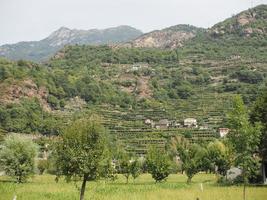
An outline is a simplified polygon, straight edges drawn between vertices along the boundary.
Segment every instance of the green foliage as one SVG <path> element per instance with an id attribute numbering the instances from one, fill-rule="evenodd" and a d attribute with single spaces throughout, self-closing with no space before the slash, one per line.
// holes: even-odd
<path id="1" fill-rule="evenodd" d="M 188 145 L 179 144 L 178 142 L 177 147 L 177 151 L 181 161 L 182 161 L 182 168 L 187 176 L 188 177 L 187 182 L 188 183 L 190 183 L 193 176 L 203 169 L 204 159 L 205 158 L 207 154 L 205 149 L 199 145 L 195 144 L 187 146 Z"/>
<path id="2" fill-rule="evenodd" d="M 47 102 L 55 109 L 59 108 L 59 101 L 55 96 L 51 95 L 49 95 L 47 99 Z"/>
<path id="3" fill-rule="evenodd" d="M 117 177 L 116 172 L 117 172 L 114 165 L 113 166 L 111 160 L 108 156 L 102 163 L 101 165 L 100 176 L 104 178 L 106 179 L 104 180 L 109 180 L 114 181 Z"/>
<path id="4" fill-rule="evenodd" d="M 22 136 L 14 135 L 10 135 L 5 138 L 5 140 L 2 145 L 0 152 L 0 165 L 7 175 L 14 177 L 18 183 L 21 183 L 26 181 L 28 177 L 34 173 L 35 165 L 35 159 L 37 155 L 37 146 L 29 139 L 27 139 Z"/>
<path id="5" fill-rule="evenodd" d="M 72 123 L 66 128 L 61 136 L 61 139 L 57 143 L 55 151 L 55 155 L 57 160 L 57 166 L 60 174 L 65 175 L 69 179 L 76 176 L 81 177 L 86 176 L 86 180 L 94 180 L 98 178 L 99 172 L 100 163 L 103 158 L 105 147 L 104 128 L 101 126 L 99 121 L 91 117 L 88 119 L 83 119 L 77 120 Z"/>
<path id="6" fill-rule="evenodd" d="M 207 147 L 208 158 L 212 166 L 210 167 L 212 167 L 214 171 L 216 167 L 218 172 L 218 173 L 223 176 L 226 176 L 227 172 L 230 168 L 232 163 L 231 162 L 231 157 L 233 157 L 232 152 L 230 152 L 230 149 L 222 142 L 216 140 L 216 141 L 209 143 Z"/>
<path id="7" fill-rule="evenodd" d="M 252 112 L 250 114 L 250 119 L 254 124 L 260 122 L 262 125 L 262 132 L 260 140 L 260 153 L 263 159 L 267 159 L 267 94 L 266 89 L 265 89 L 262 94 L 259 95 L 256 101 L 253 106 Z"/>
<path id="8" fill-rule="evenodd" d="M 47 135 L 49 134 L 54 135 L 58 134 L 59 130 L 61 129 L 61 125 L 62 121 L 60 117 L 57 117 L 43 111 L 43 109 L 37 99 L 28 100 L 24 98 L 19 104 L 13 103 L 15 104 L 0 105 L 0 128 L 9 131 L 7 132 L 28 133 L 34 133 L 38 132 Z"/>
<path id="9" fill-rule="evenodd" d="M 84 194 L 85 190 L 86 182 L 92 180 L 96 180 L 101 174 L 101 162 L 104 160 L 106 144 L 105 137 L 105 132 L 104 128 L 100 123 L 99 119 L 95 116 L 91 116 L 91 117 L 74 121 L 71 125 L 66 128 L 61 136 L 61 139 L 57 143 L 54 153 L 58 175 L 64 175 L 67 181 L 78 177 L 83 179 L 83 183 L 81 189 L 81 193 L 80 198 L 83 199 Z"/>
<path id="10" fill-rule="evenodd" d="M 155 147 L 151 147 L 148 152 L 146 159 L 146 163 L 148 171 L 156 182 L 160 182 L 164 180 L 169 176 L 170 172 L 170 168 L 171 164 L 168 155 L 162 150 L 158 149 Z"/>
<path id="11" fill-rule="evenodd" d="M 253 125 L 249 122 L 249 118 L 246 107 L 243 102 L 240 96 L 235 96 L 233 103 L 233 110 L 229 114 L 228 120 L 229 126 L 231 130 L 228 135 L 229 141 L 233 148 L 235 155 L 235 164 L 242 169 L 242 176 L 244 184 L 243 197 L 244 200 L 246 199 L 246 192 L 245 187 L 248 182 L 250 175 L 254 173 L 256 168 L 254 167 L 260 163 L 255 163 L 254 153 L 258 151 L 260 141 L 261 127 L 259 123 Z"/>
<path id="12" fill-rule="evenodd" d="M 119 162 L 119 172 L 124 175 L 126 179 L 126 183 L 128 183 L 130 175 L 131 175 L 131 165 L 130 158 L 126 152 L 123 152 L 120 157 Z"/>
<path id="13" fill-rule="evenodd" d="M 41 175 L 48 169 L 49 165 L 48 160 L 42 159 L 43 160 L 38 160 L 37 167 L 39 171 L 40 176 Z"/>
<path id="14" fill-rule="evenodd" d="M 142 171 L 142 169 L 141 171 L 142 167 L 141 162 L 137 159 L 135 159 L 131 161 L 130 168 L 130 172 L 134 180 L 139 177 Z"/>
<path id="15" fill-rule="evenodd" d="M 242 82 L 254 84 L 256 84 L 263 81 L 264 78 L 261 72 L 255 71 L 243 70 L 241 71 L 235 72 L 234 76 L 233 74 L 232 76 L 239 79 Z"/>

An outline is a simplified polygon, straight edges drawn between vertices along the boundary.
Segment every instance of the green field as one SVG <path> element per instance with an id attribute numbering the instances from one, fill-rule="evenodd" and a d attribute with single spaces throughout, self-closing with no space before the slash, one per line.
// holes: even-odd
<path id="1" fill-rule="evenodd" d="M 242 186 L 220 186 L 215 183 L 216 179 L 215 175 L 205 174 L 200 174 L 194 177 L 191 185 L 186 185 L 186 177 L 183 175 L 170 175 L 167 181 L 162 183 L 155 183 L 149 174 L 145 174 L 140 177 L 134 182 L 130 180 L 129 184 L 125 184 L 125 179 L 121 176 L 114 182 L 109 182 L 105 183 L 104 181 L 90 182 L 87 186 L 85 199 L 124 200 L 140 200 L 144 199 L 153 200 L 161 200 L 165 199 L 172 200 L 196 200 L 197 196 L 201 200 L 242 200 Z M 14 195 L 17 194 L 17 200 L 43 200 L 47 199 L 60 200 L 72 200 L 79 199 L 79 193 L 78 189 L 73 182 L 67 184 L 64 180 L 60 180 L 57 184 L 54 180 L 55 177 L 50 175 L 45 175 L 41 176 L 36 176 L 26 184 L 16 184 L 6 177 L 1 177 L 0 186 L 0 200 L 12 200 Z M 247 200 L 265 200 L 267 197 L 267 187 L 263 186 L 251 186 L 247 188 Z M 200 186 L 201 182 L 203 186 L 203 192 Z"/>

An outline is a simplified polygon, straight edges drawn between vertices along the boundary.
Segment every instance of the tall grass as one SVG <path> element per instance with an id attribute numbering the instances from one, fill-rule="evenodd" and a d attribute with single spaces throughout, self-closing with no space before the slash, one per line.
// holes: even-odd
<path id="1" fill-rule="evenodd" d="M 220 186 L 215 183 L 216 179 L 214 175 L 206 174 L 199 174 L 193 178 L 193 182 L 190 186 L 186 184 L 186 177 L 183 175 L 171 175 L 166 182 L 158 183 L 154 182 L 150 175 L 145 174 L 141 176 L 134 182 L 131 179 L 128 185 L 125 180 L 121 175 L 115 182 L 104 182 L 106 181 L 91 182 L 87 185 L 85 197 L 87 200 L 91 199 L 98 200 L 176 200 L 195 200 L 198 198 L 201 200 L 242 200 L 242 186 L 230 186 L 224 187 Z M 7 177 L 0 177 L 0 200 L 12 200 L 15 194 L 18 200 L 79 200 L 79 191 L 74 182 L 67 183 L 62 179 L 57 184 L 54 180 L 55 177 L 50 175 L 45 175 L 41 176 L 36 176 L 26 184 L 17 184 Z M 248 187 L 247 198 L 249 200 L 263 200 L 267 199 L 267 187 Z M 202 183 L 204 191 L 201 190 L 200 183 Z M 80 182 L 76 184 L 80 187 Z"/>

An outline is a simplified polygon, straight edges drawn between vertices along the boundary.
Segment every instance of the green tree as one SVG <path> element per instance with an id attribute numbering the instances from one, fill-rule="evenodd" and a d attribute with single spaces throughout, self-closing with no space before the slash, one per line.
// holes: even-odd
<path id="1" fill-rule="evenodd" d="M 109 157 L 108 157 L 102 162 L 101 171 L 101 177 L 105 178 L 105 180 L 109 180 L 113 181 L 117 178 L 116 174 L 116 170 Z"/>
<path id="2" fill-rule="evenodd" d="M 194 175 L 198 173 L 203 167 L 203 159 L 205 158 L 206 154 L 206 152 L 204 148 L 199 145 L 195 144 L 187 146 L 188 145 L 184 146 L 178 144 L 177 146 L 177 150 L 179 157 L 182 162 L 182 167 L 184 171 L 188 178 L 187 181 L 187 183 L 191 183 L 191 181 Z"/>
<path id="3" fill-rule="evenodd" d="M 231 166 L 231 155 L 230 149 L 222 142 L 217 140 L 213 142 L 210 142 L 207 147 L 208 159 L 210 162 L 212 166 L 211 166 L 213 170 L 216 170 L 215 172 L 218 172 L 220 175 L 225 176 L 226 176 L 227 172 L 227 170 L 229 170 Z M 216 169 L 217 167 L 217 170 Z"/>
<path id="4" fill-rule="evenodd" d="M 262 133 L 260 141 L 259 151 L 261 155 L 262 159 L 267 160 L 267 89 L 265 89 L 263 93 L 260 95 L 258 97 L 253 107 L 252 111 L 250 115 L 250 119 L 254 124 L 258 122 L 259 122 L 263 125 L 262 129 Z"/>
<path id="5" fill-rule="evenodd" d="M 141 163 L 138 159 L 134 159 L 134 161 L 133 159 L 130 165 L 130 170 L 131 176 L 132 176 L 134 180 L 140 175 L 142 171 L 141 169 L 142 165 L 141 167 Z"/>
<path id="6" fill-rule="evenodd" d="M 126 180 L 126 183 L 128 183 L 130 175 L 131 175 L 131 166 L 130 159 L 126 153 L 121 157 L 121 158 L 119 162 L 120 173 L 121 173 L 125 176 Z"/>
<path id="7" fill-rule="evenodd" d="M 80 200 L 83 200 L 87 181 L 96 180 L 101 174 L 101 163 L 104 159 L 106 144 L 104 133 L 105 131 L 103 127 L 100 123 L 97 117 L 92 116 L 88 119 L 82 119 L 74 121 L 70 126 L 66 128 L 61 136 L 61 139 L 57 143 L 54 154 L 56 162 L 57 171 L 58 175 L 64 175 L 67 181 L 78 178 L 82 178 L 82 184 L 80 194 Z"/>
<path id="8" fill-rule="evenodd" d="M 156 182 L 159 182 L 166 179 L 169 176 L 170 172 L 170 167 L 171 165 L 170 160 L 168 156 L 165 151 L 155 148 L 157 147 L 153 147 L 149 149 L 146 160 L 146 163 L 148 171 Z"/>
<path id="9" fill-rule="evenodd" d="M 1 167 L 5 172 L 6 174 L 16 178 L 17 182 L 20 183 L 25 182 L 30 175 L 34 174 L 35 164 L 35 159 L 37 155 L 37 145 L 36 145 L 29 139 L 27 139 L 21 136 L 15 135 L 11 135 L 7 137 L 6 137 L 2 145 L 2 148 L 0 152 L 0 163 Z"/>
<path id="10" fill-rule="evenodd" d="M 233 101 L 233 108 L 228 117 L 228 123 L 231 130 L 228 135 L 229 141 L 233 148 L 235 155 L 235 164 L 242 169 L 242 176 L 244 185 L 243 190 L 243 199 L 246 200 L 246 186 L 248 182 L 249 175 L 255 166 L 254 157 L 253 155 L 257 152 L 260 141 L 261 127 L 257 122 L 254 126 L 249 122 L 249 118 L 246 107 L 243 102 L 242 98 L 240 96 L 236 96 Z"/>
<path id="11" fill-rule="evenodd" d="M 183 165 L 182 166 L 181 162 L 177 161 L 177 156 L 179 156 L 179 152 L 182 149 L 187 149 L 189 147 L 190 143 L 188 139 L 186 139 L 186 137 L 181 135 L 177 135 L 174 137 L 172 137 L 168 143 L 167 147 L 168 151 L 169 152 L 171 157 L 175 160 L 175 163 L 179 166 L 177 167 L 181 167 L 181 171 L 182 173 L 184 172 Z"/>

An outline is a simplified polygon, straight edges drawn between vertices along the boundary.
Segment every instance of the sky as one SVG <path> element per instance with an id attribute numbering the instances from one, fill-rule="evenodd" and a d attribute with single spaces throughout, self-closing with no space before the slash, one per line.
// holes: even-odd
<path id="1" fill-rule="evenodd" d="M 101 29 L 123 25 L 129 25 L 141 30 L 147 32 L 157 29 L 161 29 L 170 26 L 180 24 L 188 24 L 200 27 L 207 28 L 229 17 L 242 11 L 260 4 L 267 4 L 267 0 L 0 0 L 0 45 L 10 43 L 15 43 L 21 41 L 27 41 L 40 40 L 46 37 L 54 31 L 63 26 L 70 28 L 82 29 L 86 30 L 96 28 Z"/>

